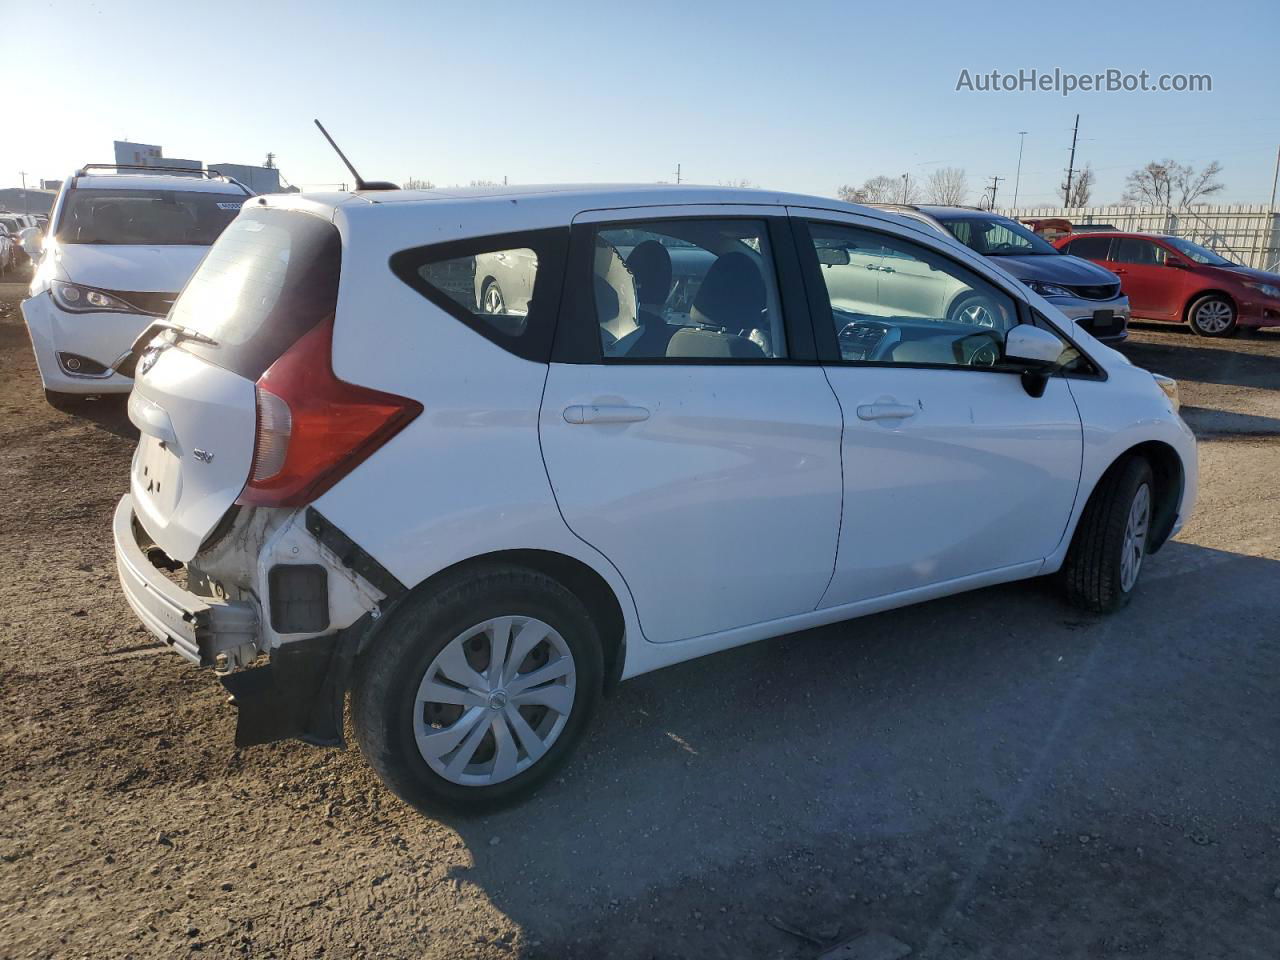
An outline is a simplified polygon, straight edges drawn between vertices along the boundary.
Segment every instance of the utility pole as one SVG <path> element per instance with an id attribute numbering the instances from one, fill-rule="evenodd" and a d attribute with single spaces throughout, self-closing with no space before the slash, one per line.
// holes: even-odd
<path id="1" fill-rule="evenodd" d="M 682 181 L 681 165 L 678 161 L 676 172 L 676 181 L 677 185 L 680 185 Z"/>
<path id="2" fill-rule="evenodd" d="M 1280 147 L 1278 147 L 1275 171 L 1273 178 L 1273 185 L 1270 204 L 1272 211 L 1275 207 L 1277 191 L 1277 183 L 1280 182 Z"/>
<path id="3" fill-rule="evenodd" d="M 1070 205 L 1072 183 L 1074 168 L 1074 160 L 1078 135 L 1079 115 L 1077 113 L 1073 130 L 1073 136 L 1069 164 L 1066 181 L 1064 201 L 1064 207 Z"/>
<path id="4" fill-rule="evenodd" d="M 1020 174 L 1025 138 L 1027 131 L 1019 131 L 1020 141 L 1017 168 L 1013 201 L 1013 208 L 1017 209 L 1017 201 L 1020 183 Z"/>
<path id="5" fill-rule="evenodd" d="M 22 182 L 24 205 L 24 214 L 29 213 L 29 197 L 27 196 L 25 179 L 26 175 L 26 171 L 24 169 L 23 171 L 19 171 Z"/>
<path id="6" fill-rule="evenodd" d="M 998 182 L 1007 178 L 993 175 L 992 179 L 990 197 L 990 202 L 989 209 L 994 211 L 996 204 L 996 199 L 998 186 Z"/>
<path id="7" fill-rule="evenodd" d="M 275 169 L 275 159 L 276 155 L 272 152 L 267 152 L 264 167 L 267 169 Z"/>

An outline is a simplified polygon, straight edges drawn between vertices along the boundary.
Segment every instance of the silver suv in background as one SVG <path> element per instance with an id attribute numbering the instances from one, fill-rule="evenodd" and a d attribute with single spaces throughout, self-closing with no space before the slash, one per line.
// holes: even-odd
<path id="1" fill-rule="evenodd" d="M 1105 342 L 1118 342 L 1127 338 L 1130 309 L 1128 298 L 1121 293 L 1121 281 L 1115 274 L 1084 259 L 1064 254 L 1018 221 L 990 212 L 968 207 L 875 204 L 881 208 L 927 224 L 954 237 L 979 254 L 993 259 L 1010 274 L 1047 300 L 1096 338 Z"/>

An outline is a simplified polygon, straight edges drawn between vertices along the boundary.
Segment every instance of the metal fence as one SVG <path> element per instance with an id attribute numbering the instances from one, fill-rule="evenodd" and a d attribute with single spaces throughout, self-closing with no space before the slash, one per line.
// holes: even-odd
<path id="1" fill-rule="evenodd" d="M 1267 205 L 1218 205 L 1161 209 L 1116 206 L 1073 208 L 1024 208 L 1000 210 L 1004 215 L 1020 219 L 1056 217 L 1070 220 L 1073 225 L 1108 224 L 1120 230 L 1160 232 L 1179 236 L 1213 249 L 1224 257 L 1248 266 L 1273 271 L 1280 271 L 1280 209 Z"/>

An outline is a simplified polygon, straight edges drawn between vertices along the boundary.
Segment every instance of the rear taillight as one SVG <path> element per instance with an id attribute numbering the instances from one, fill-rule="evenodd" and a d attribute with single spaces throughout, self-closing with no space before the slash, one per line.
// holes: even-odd
<path id="1" fill-rule="evenodd" d="M 259 506 L 300 506 L 317 498 L 389 440 L 422 411 L 422 405 L 413 400 L 340 381 L 333 372 L 331 360 L 333 324 L 331 319 L 320 323 L 275 361 L 257 382 L 257 421 L 253 462 L 249 481 L 236 502 Z"/>

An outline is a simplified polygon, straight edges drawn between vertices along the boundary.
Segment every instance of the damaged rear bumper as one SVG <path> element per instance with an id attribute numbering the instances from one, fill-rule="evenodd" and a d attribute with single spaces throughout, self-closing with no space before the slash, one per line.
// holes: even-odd
<path id="1" fill-rule="evenodd" d="M 117 507 L 113 522 L 114 547 L 119 578 L 127 601 L 147 629 L 191 662 L 204 666 L 214 666 L 220 654 L 247 646 L 257 647 L 259 632 L 258 612 L 251 604 L 224 601 L 191 593 L 170 579 L 151 560 L 142 546 L 131 495 L 126 494 Z"/>
<path id="2" fill-rule="evenodd" d="M 375 624 L 377 607 L 337 631 L 309 637 L 294 636 L 284 643 L 255 603 L 230 601 L 191 593 L 173 580 L 152 559 L 156 552 L 134 514 L 133 498 L 126 494 L 117 506 L 112 527 L 119 579 L 129 605 L 149 631 L 190 662 L 201 666 L 242 667 L 222 674 L 221 682 L 234 695 L 238 710 L 235 745 L 242 747 L 294 738 L 318 745 L 343 746 L 342 716 L 345 691 L 356 652 Z M 347 543 L 349 551 L 364 554 L 317 514 L 307 522 L 317 533 L 310 549 L 321 550 L 321 542 Z M 287 552 L 306 561 L 320 558 L 302 554 L 303 538 L 313 537 L 298 524 L 297 531 L 288 526 L 275 531 L 285 538 Z M 270 561 L 263 561 L 263 583 L 269 583 Z M 254 659 L 264 649 L 270 653 L 269 662 Z M 355 602 L 347 597 L 343 610 L 351 610 Z"/>

